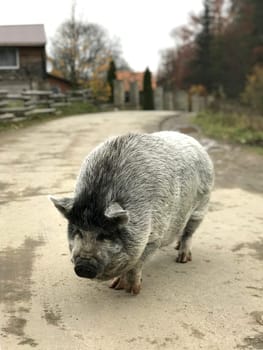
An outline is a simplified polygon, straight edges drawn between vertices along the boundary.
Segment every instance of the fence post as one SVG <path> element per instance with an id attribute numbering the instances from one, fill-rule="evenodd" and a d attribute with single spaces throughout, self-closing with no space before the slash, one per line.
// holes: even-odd
<path id="1" fill-rule="evenodd" d="M 163 98 L 163 88 L 161 87 L 157 87 L 154 91 L 154 106 L 155 110 L 162 110 L 164 109 L 163 100 L 164 96 Z"/>
<path id="2" fill-rule="evenodd" d="M 139 93 L 138 82 L 136 81 L 134 81 L 130 83 L 130 103 L 132 108 L 138 109 L 139 107 Z"/>
<path id="3" fill-rule="evenodd" d="M 168 91 L 165 91 L 164 94 L 164 109 L 166 110 L 170 110 L 168 111 L 174 110 L 174 108 L 173 97 L 172 92 Z"/>
<path id="4" fill-rule="evenodd" d="M 120 80 L 114 80 L 114 106 L 117 107 L 121 108 L 124 107 L 125 101 L 125 95 L 124 86 L 124 82 Z"/>

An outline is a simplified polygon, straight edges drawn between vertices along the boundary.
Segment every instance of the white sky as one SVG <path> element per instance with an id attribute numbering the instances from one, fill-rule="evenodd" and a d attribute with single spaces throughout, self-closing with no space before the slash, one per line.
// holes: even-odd
<path id="1" fill-rule="evenodd" d="M 119 37 L 124 58 L 134 71 L 144 71 L 147 65 L 154 73 L 157 69 L 160 56 L 159 54 L 160 50 L 166 48 L 174 46 L 174 42 L 170 35 L 172 29 L 186 23 L 190 12 L 199 13 L 202 8 L 202 0 L 132 0 L 128 1 L 122 0 L 77 0 L 76 17 L 85 20 L 99 24 L 106 29 L 111 37 Z M 0 25 L 15 24 L 44 24 L 47 38 L 49 43 L 56 30 L 61 23 L 70 16 L 72 0 L 9 0 L 2 1 L 0 13 Z"/>

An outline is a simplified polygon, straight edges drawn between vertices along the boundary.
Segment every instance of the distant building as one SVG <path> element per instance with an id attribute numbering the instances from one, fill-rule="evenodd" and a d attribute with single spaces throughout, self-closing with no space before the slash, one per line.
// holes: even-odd
<path id="1" fill-rule="evenodd" d="M 126 70 L 120 70 L 116 72 L 117 78 L 119 80 L 125 81 L 124 82 L 125 91 L 129 91 L 130 82 L 137 81 L 138 83 L 139 90 L 142 91 L 143 89 L 143 82 L 144 72 L 134 72 Z M 154 76 L 152 74 L 152 88 L 155 89 L 156 87 L 156 80 Z"/>
<path id="2" fill-rule="evenodd" d="M 121 70 L 116 72 L 116 76 L 117 80 L 120 80 L 124 82 L 125 98 L 125 102 L 129 102 L 130 83 L 135 81 L 138 83 L 138 87 L 140 94 L 141 97 L 143 89 L 143 84 L 144 72 L 134 72 L 126 70 Z M 155 77 L 152 74 L 152 86 L 153 90 L 155 89 L 157 85 Z"/>
<path id="3" fill-rule="evenodd" d="M 46 42 L 46 37 L 44 27 L 41 23 L 36 25 L 14 25 L 0 26 L 0 89 L 5 89 L 11 92 L 20 92 L 25 89 L 55 88 L 61 91 L 71 87 L 70 83 L 64 79 L 58 78 L 46 73 L 46 54 L 45 50 Z"/>
<path id="4" fill-rule="evenodd" d="M 70 81 L 61 77 L 50 73 L 46 73 L 46 87 L 50 88 L 53 92 L 61 92 L 63 93 L 67 91 L 72 89 L 72 85 Z"/>

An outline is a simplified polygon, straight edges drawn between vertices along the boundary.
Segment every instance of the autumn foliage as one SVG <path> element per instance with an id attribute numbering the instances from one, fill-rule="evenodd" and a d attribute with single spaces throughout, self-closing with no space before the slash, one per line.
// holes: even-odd
<path id="1" fill-rule="evenodd" d="M 242 96 L 243 101 L 254 108 L 254 109 L 263 113 L 263 67 L 261 66 L 255 66 L 252 72 L 248 77 L 246 87 L 245 85 L 245 90 Z"/>
<path id="2" fill-rule="evenodd" d="M 175 40 L 176 48 L 168 49 L 163 52 L 158 74 L 158 83 L 167 88 L 190 90 L 192 86 L 203 86 L 208 93 L 218 94 L 219 91 L 229 98 L 238 99 L 245 89 L 247 97 L 253 86 L 251 79 L 261 80 L 263 57 L 263 0 L 203 0 L 203 10 L 199 15 L 191 14 L 189 21 L 185 26 L 175 29 L 172 34 Z M 251 97 L 247 100 L 251 101 Z"/>
<path id="3" fill-rule="evenodd" d="M 82 86 L 83 85 L 88 88 L 90 88 L 92 95 L 98 103 L 106 102 L 108 101 L 110 96 L 111 96 L 111 89 L 110 85 L 107 81 L 106 76 L 109 64 L 109 60 L 106 60 L 104 64 L 99 65 L 94 69 L 92 77 L 88 80 L 83 82 Z"/>

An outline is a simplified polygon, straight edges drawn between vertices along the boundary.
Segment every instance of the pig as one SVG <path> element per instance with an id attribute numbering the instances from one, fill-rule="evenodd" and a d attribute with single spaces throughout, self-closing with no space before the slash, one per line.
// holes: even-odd
<path id="1" fill-rule="evenodd" d="M 163 131 L 150 134 L 140 134 L 132 133 L 110 138 L 98 146 L 87 156 L 82 165 L 77 180 L 73 197 L 67 198 L 57 198 L 50 196 L 51 201 L 68 222 L 68 241 L 75 272 L 79 277 L 100 280 L 111 280 L 110 288 L 123 289 L 135 295 L 141 291 L 142 269 L 145 262 L 161 247 L 177 242 L 178 255 L 175 262 L 186 263 L 192 260 L 191 249 L 191 238 L 206 213 L 214 179 L 213 164 L 207 153 L 197 140 L 182 133 L 170 131 Z"/>

